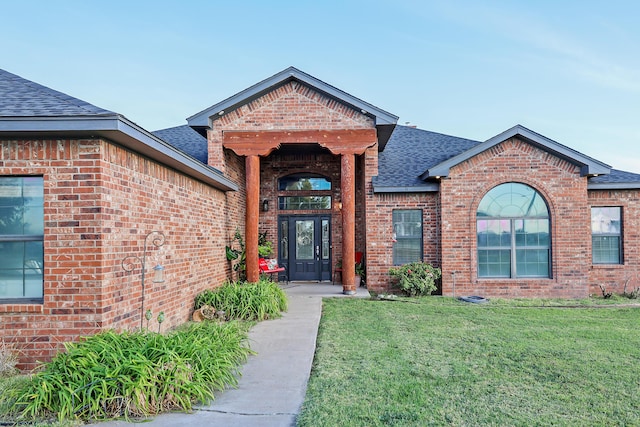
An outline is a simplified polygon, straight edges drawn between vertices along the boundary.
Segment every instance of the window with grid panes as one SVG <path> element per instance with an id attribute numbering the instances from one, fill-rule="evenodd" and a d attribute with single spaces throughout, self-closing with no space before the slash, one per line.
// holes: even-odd
<path id="1" fill-rule="evenodd" d="M 592 259 L 594 264 L 622 264 L 622 209 L 619 207 L 591 207 L 591 214 L 592 248 Z"/>
<path id="2" fill-rule="evenodd" d="M 13 302 L 17 300 L 41 302 L 43 297 L 43 242 L 44 238 L 43 177 L 0 177 L 0 301 Z"/>
<path id="3" fill-rule="evenodd" d="M 549 219 L 549 211 L 545 200 L 535 189 L 523 183 L 505 183 L 492 188 L 481 200 L 477 213 L 477 231 L 478 277 L 484 278 L 551 277 L 551 245 Z"/>
<path id="4" fill-rule="evenodd" d="M 392 217 L 394 238 L 395 242 L 393 246 L 393 262 L 395 266 L 417 261 L 422 261 L 423 257 L 422 222 L 422 210 L 393 210 Z"/>

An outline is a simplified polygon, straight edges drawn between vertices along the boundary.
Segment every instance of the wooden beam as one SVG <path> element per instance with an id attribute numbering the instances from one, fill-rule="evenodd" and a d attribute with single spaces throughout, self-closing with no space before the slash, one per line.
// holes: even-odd
<path id="1" fill-rule="evenodd" d="M 267 156 L 282 144 L 316 143 L 335 154 L 362 154 L 368 148 L 377 143 L 377 136 L 376 129 L 352 129 L 348 130 L 314 130 L 270 131 L 223 131 L 223 146 L 234 151 L 236 154 L 244 156 L 251 155 Z"/>

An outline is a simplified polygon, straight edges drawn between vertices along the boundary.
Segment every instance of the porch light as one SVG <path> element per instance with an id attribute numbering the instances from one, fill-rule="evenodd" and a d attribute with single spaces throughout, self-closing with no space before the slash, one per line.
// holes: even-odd
<path id="1" fill-rule="evenodd" d="M 266 212 L 269 210 L 269 201 L 270 200 L 267 199 L 263 200 L 262 207 L 263 211 Z"/>
<path id="2" fill-rule="evenodd" d="M 164 281 L 164 272 L 165 268 L 161 265 L 160 266 L 159 264 L 154 267 L 153 268 L 154 272 L 153 283 L 163 283 Z"/>

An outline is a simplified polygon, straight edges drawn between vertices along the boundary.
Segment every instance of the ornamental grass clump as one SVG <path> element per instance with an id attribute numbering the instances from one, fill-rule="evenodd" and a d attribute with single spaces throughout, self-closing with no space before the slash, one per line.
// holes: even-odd
<path id="1" fill-rule="evenodd" d="M 13 374 L 17 371 L 16 367 L 18 360 L 17 355 L 12 346 L 4 342 L 4 340 L 0 338 L 0 377 L 9 376 Z"/>
<path id="2" fill-rule="evenodd" d="M 249 325 L 240 322 L 218 323 L 207 322 L 187 325 L 166 335 L 145 331 L 119 333 L 108 331 L 86 338 L 79 342 L 65 344 L 66 352 L 61 352 L 21 387 L 11 390 L 14 412 L 21 419 L 41 419 L 56 415 L 60 420 L 76 418 L 87 420 L 117 418 L 144 417 L 172 410 L 189 411 L 195 402 L 208 402 L 214 398 L 214 391 L 237 385 L 238 366 L 243 363 L 252 352 L 245 344 Z"/>
<path id="3" fill-rule="evenodd" d="M 196 296 L 194 307 L 197 310 L 204 306 L 214 307 L 216 311 L 224 311 L 227 318 L 240 320 L 259 321 L 280 317 L 282 312 L 287 310 L 287 300 L 285 292 L 275 283 L 267 279 L 261 279 L 258 283 L 235 282 L 228 282 L 219 288 L 205 291 Z"/>
<path id="4" fill-rule="evenodd" d="M 441 276 L 441 270 L 427 263 L 421 262 L 413 262 L 401 266 L 393 267 L 389 270 L 389 275 L 397 280 L 397 285 L 401 291 L 410 296 L 417 296 L 430 295 L 437 289 L 436 282 Z"/>

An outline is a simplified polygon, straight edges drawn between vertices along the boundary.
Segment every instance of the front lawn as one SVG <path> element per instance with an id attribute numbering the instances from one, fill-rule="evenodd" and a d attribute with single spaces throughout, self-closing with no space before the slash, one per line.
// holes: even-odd
<path id="1" fill-rule="evenodd" d="M 314 364 L 304 405 L 298 420 L 298 426 L 410 426 L 443 425 L 469 426 L 482 425 L 554 425 L 573 426 L 640 425 L 640 307 L 560 308 L 514 306 L 504 302 L 491 302 L 485 305 L 464 303 L 448 298 L 428 297 L 405 302 L 352 299 L 325 299 Z"/>

